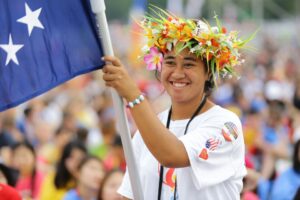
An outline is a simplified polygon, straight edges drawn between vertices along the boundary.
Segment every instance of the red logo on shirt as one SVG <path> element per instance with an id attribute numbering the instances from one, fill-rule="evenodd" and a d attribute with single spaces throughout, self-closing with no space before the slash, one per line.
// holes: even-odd
<path id="1" fill-rule="evenodd" d="M 206 147 L 205 149 L 204 147 L 199 155 L 199 157 L 205 160 L 207 160 L 208 159 L 208 155 Z"/>
<path id="2" fill-rule="evenodd" d="M 165 184 L 172 188 L 175 188 L 175 183 L 176 175 L 174 173 L 175 169 L 173 168 L 171 168 L 167 170 L 166 177 L 166 181 L 164 181 L 164 185 Z"/>
<path id="3" fill-rule="evenodd" d="M 166 172 L 164 176 L 163 184 L 167 185 L 168 186 L 173 189 L 175 188 L 175 182 L 176 178 L 175 169 L 173 168 L 165 168 Z M 160 174 L 160 166 L 162 165 L 158 164 L 158 174 Z"/>

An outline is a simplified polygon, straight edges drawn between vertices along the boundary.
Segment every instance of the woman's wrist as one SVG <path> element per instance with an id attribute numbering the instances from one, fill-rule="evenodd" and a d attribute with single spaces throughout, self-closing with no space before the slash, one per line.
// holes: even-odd
<path id="1" fill-rule="evenodd" d="M 136 89 L 138 90 L 132 90 L 132 92 L 130 92 L 127 96 L 123 96 L 126 101 L 129 102 L 133 101 L 141 94 L 143 94 L 139 91 L 141 90 Z"/>
<path id="2" fill-rule="evenodd" d="M 128 108 L 132 108 L 137 105 L 144 101 L 145 99 L 145 98 L 143 94 L 139 94 L 138 96 L 131 101 L 127 101 L 127 103 L 126 107 Z"/>

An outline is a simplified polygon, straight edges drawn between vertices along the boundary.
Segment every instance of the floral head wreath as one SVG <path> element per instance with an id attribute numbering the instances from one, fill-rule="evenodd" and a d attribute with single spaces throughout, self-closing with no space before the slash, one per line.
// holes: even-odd
<path id="1" fill-rule="evenodd" d="M 154 11 L 155 15 L 147 15 L 140 25 L 142 28 L 147 39 L 147 44 L 142 49 L 142 57 L 147 65 L 147 70 L 161 70 L 163 57 L 163 53 L 171 51 L 173 47 L 177 53 L 187 48 L 198 57 L 206 61 L 213 75 L 214 81 L 216 81 L 216 76 L 229 76 L 236 75 L 234 68 L 244 62 L 241 58 L 239 51 L 239 49 L 244 48 L 249 41 L 254 38 L 255 33 L 245 40 L 238 39 L 238 32 L 236 31 L 227 32 L 226 28 L 222 27 L 216 15 L 215 18 L 217 26 L 215 27 L 211 27 L 208 22 L 203 22 L 205 21 L 180 18 L 172 14 L 157 7 L 153 6 L 149 8 Z"/>

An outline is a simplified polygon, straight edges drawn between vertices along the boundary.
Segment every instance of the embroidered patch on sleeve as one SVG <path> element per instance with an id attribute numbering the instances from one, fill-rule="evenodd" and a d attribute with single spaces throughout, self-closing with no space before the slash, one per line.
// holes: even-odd
<path id="1" fill-rule="evenodd" d="M 238 135 L 238 130 L 235 124 L 231 122 L 226 122 L 223 127 L 222 130 L 222 134 L 225 140 L 229 142 L 233 141 L 233 140 L 237 139 Z"/>
<path id="2" fill-rule="evenodd" d="M 205 160 L 209 159 L 208 158 L 208 153 L 206 148 L 203 148 L 199 155 L 199 157 Z"/>

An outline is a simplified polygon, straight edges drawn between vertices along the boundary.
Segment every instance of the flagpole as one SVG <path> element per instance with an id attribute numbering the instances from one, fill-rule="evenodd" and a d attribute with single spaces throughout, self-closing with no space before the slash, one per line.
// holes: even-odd
<path id="1" fill-rule="evenodd" d="M 133 194 L 135 200 L 144 200 L 143 196 L 140 179 L 135 159 L 131 142 L 131 137 L 128 124 L 127 119 L 125 112 L 125 109 L 122 98 L 118 95 L 116 91 L 112 89 L 111 91 L 114 105 L 115 107 L 118 119 L 118 126 L 121 138 L 123 145 L 124 152 L 127 164 L 131 186 Z M 104 0 L 90 0 L 93 12 L 96 16 L 98 27 L 98 32 L 100 39 L 102 43 L 102 47 L 105 55 L 113 56 L 114 54 L 110 37 L 107 21 L 106 17 L 105 10 L 106 9 Z"/>

